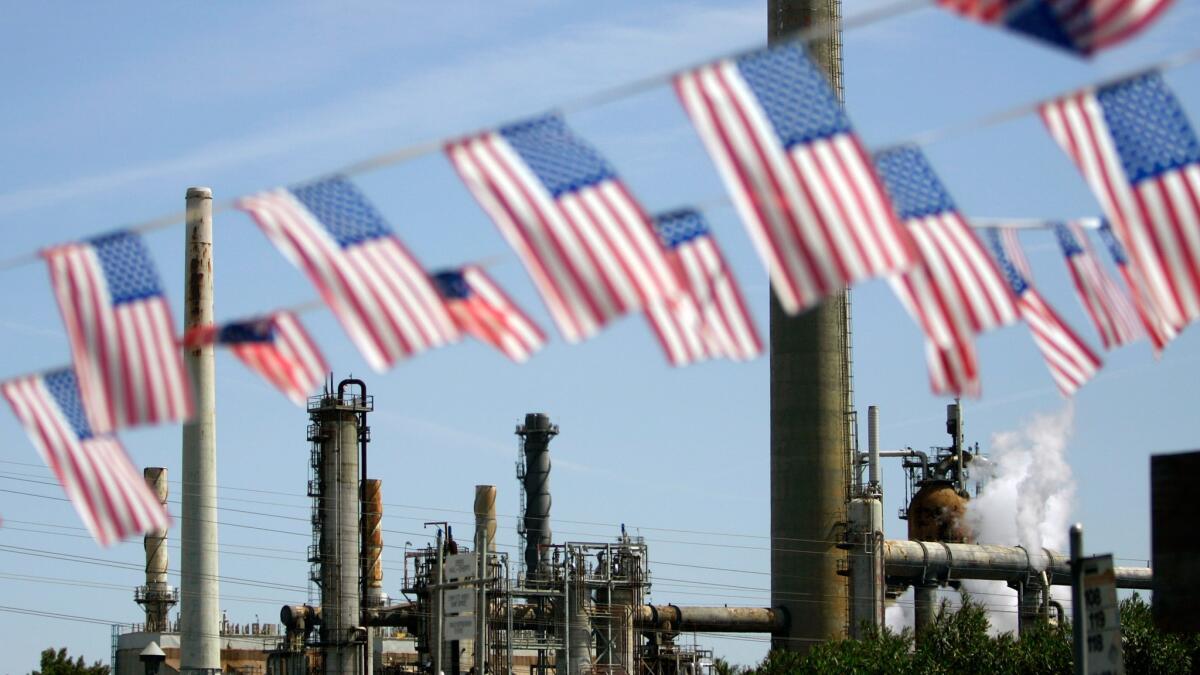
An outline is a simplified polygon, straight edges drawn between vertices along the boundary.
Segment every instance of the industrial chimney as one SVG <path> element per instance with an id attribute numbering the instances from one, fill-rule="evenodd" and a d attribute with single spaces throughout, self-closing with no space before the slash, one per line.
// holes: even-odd
<path id="1" fill-rule="evenodd" d="M 149 532 L 144 536 L 145 562 L 145 585 L 135 588 L 135 601 L 145 609 L 145 631 L 153 633 L 166 632 L 169 610 L 178 602 L 178 591 L 168 584 L 168 564 L 167 529 L 157 529 Z M 162 467 L 146 467 L 144 471 L 144 479 L 161 504 L 165 507 L 168 495 L 167 469 Z"/>
<path id="2" fill-rule="evenodd" d="M 318 563 L 321 592 L 321 611 L 320 640 L 324 654 L 324 672 L 330 675 L 360 672 L 359 656 L 362 646 L 359 639 L 361 562 L 360 557 L 360 452 L 365 453 L 369 435 L 365 417 L 374 407 L 362 380 L 347 379 L 340 382 L 335 393 L 327 388 L 324 394 L 309 400 L 309 439 L 313 446 L 313 464 L 317 474 L 311 490 L 317 505 L 313 523 L 317 549 L 313 558 Z M 346 393 L 347 387 L 357 385 L 359 392 L 357 396 Z"/>
<path id="3" fill-rule="evenodd" d="M 362 484 L 363 499 L 362 504 L 362 557 L 364 569 L 364 604 L 369 607 L 381 606 L 387 603 L 388 597 L 383 587 L 382 553 L 383 549 L 382 526 L 382 506 L 381 479 L 363 479 Z"/>
<path id="4" fill-rule="evenodd" d="M 550 462 L 549 449 L 550 440 L 558 434 L 558 427 L 550 423 L 548 415 L 541 413 L 527 413 L 524 424 L 517 427 L 516 434 L 522 437 L 525 467 L 523 486 L 525 493 L 525 509 L 523 527 L 526 543 L 524 557 L 527 573 L 531 579 L 537 576 L 543 562 L 548 562 L 549 551 L 552 541 L 549 516 L 551 504 L 549 485 Z"/>

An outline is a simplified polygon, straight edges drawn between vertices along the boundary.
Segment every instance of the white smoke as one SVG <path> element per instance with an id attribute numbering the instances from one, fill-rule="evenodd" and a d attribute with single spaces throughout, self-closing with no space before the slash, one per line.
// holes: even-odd
<path id="1" fill-rule="evenodd" d="M 909 587 L 893 601 L 887 601 L 885 609 L 885 625 L 897 634 L 906 628 L 911 629 L 914 625 L 914 593 L 913 588 Z"/>
<path id="2" fill-rule="evenodd" d="M 1059 551 L 1066 550 L 1076 485 L 1065 454 L 1073 425 L 1073 406 L 1069 404 L 1057 413 L 1036 415 L 1018 430 L 995 433 L 991 440 L 988 461 L 973 465 L 974 476 L 985 482 L 980 494 L 968 503 L 967 520 L 978 544 L 1020 545 L 1033 552 L 1046 548 Z M 1015 592 L 1003 582 L 965 581 L 964 586 L 976 601 L 987 605 L 993 630 L 998 633 L 1015 630 L 1017 626 L 1017 600 Z"/>

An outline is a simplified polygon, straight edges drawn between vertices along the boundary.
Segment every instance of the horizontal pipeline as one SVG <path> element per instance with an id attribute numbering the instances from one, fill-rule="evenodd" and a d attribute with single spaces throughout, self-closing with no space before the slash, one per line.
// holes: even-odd
<path id="1" fill-rule="evenodd" d="M 885 573 L 891 579 L 897 579 L 913 583 L 935 583 L 958 579 L 973 579 L 1011 581 L 1024 581 L 1045 571 L 1052 585 L 1069 585 L 1071 581 L 1069 556 L 1049 549 L 1030 551 L 1022 547 L 899 540 L 888 540 L 883 543 L 884 551 Z M 1114 567 L 1118 588 L 1141 589 L 1152 589 L 1152 569 L 1147 567 Z"/>

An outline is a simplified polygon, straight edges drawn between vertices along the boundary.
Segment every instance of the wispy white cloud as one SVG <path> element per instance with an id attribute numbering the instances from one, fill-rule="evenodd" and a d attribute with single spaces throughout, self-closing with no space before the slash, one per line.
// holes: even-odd
<path id="1" fill-rule="evenodd" d="M 398 135 L 407 140 L 437 137 L 527 113 L 671 66 L 681 66 L 712 55 L 715 48 L 733 49 L 749 43 L 762 33 L 761 9 L 687 8 L 672 5 L 643 10 L 659 15 L 653 29 L 620 20 L 582 25 L 487 53 L 474 52 L 439 66 L 423 68 L 384 85 L 364 90 L 302 113 L 289 110 L 275 126 L 250 135 L 200 145 L 181 155 L 46 185 L 30 187 L 0 194 L 0 214 L 9 214 L 128 185 L 151 178 L 199 172 L 299 152 L 325 142 L 359 140 L 364 146 L 382 131 L 404 130 Z"/>

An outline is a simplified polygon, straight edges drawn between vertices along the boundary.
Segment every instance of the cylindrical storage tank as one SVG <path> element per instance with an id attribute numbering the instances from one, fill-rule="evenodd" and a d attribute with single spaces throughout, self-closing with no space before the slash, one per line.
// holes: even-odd
<path id="1" fill-rule="evenodd" d="M 550 518 L 551 499 L 549 481 L 550 467 L 549 442 L 558 432 L 557 426 L 551 424 L 548 415 L 541 413 L 528 413 L 525 418 L 525 424 L 518 427 L 517 432 L 523 439 L 525 466 L 524 488 L 526 493 L 526 510 L 524 516 L 526 543 L 524 555 L 527 573 L 532 578 L 538 576 L 541 564 L 548 561 L 549 551 L 552 541 Z"/>
<path id="2" fill-rule="evenodd" d="M 320 538 L 322 623 L 321 633 L 325 654 L 325 671 L 328 675 L 358 672 L 357 648 L 353 643 L 359 620 L 360 596 L 359 526 L 358 419 L 352 407 L 330 397 L 328 407 L 320 411 L 320 423 L 326 432 L 321 442 L 321 514 L 323 527 Z"/>
<path id="3" fill-rule="evenodd" d="M 363 481 L 362 520 L 362 553 L 365 571 L 365 596 L 364 601 L 368 607 L 380 606 L 387 603 L 388 597 L 383 587 L 382 553 L 383 549 L 382 526 L 382 517 L 383 507 L 382 502 L 381 481 L 377 479 L 367 479 Z"/>
<path id="4" fill-rule="evenodd" d="M 957 491 L 949 481 L 931 481 L 922 486 L 910 502 L 908 509 L 908 536 L 911 541 L 938 541 L 952 543 L 966 543 L 972 539 L 965 519 L 968 499 Z"/>
<path id="5" fill-rule="evenodd" d="M 851 546 L 848 557 L 851 595 L 850 618 L 850 632 L 852 637 L 863 637 L 864 626 L 867 630 L 882 627 L 884 616 L 884 579 L 882 558 L 883 526 L 882 500 L 874 497 L 861 497 L 850 500 L 848 512 L 850 525 L 849 542 Z"/>

